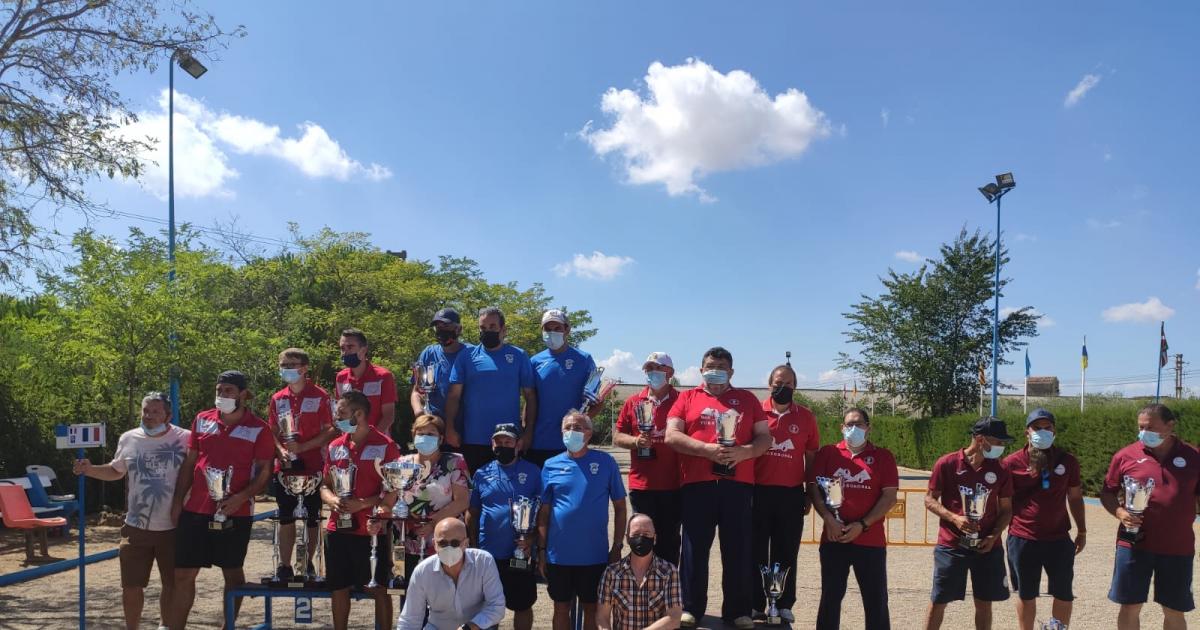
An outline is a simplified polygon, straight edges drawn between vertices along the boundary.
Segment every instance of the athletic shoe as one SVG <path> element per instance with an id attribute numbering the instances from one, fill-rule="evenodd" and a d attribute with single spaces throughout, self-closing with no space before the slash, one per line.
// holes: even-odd
<path id="1" fill-rule="evenodd" d="M 685 611 L 681 616 L 680 628 L 695 628 L 697 624 L 697 621 L 694 615 L 690 613 Z"/>

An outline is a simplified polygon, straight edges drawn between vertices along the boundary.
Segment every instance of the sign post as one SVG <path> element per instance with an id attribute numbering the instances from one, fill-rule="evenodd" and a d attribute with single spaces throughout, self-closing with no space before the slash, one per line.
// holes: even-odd
<path id="1" fill-rule="evenodd" d="M 84 459 L 86 448 L 104 447 L 106 440 L 106 426 L 101 423 L 89 423 L 87 424 L 57 425 L 55 429 L 56 447 L 60 450 L 76 449 L 76 458 Z M 85 525 L 85 475 L 78 475 L 78 564 L 79 584 L 78 588 L 79 604 L 79 630 L 86 630 Z"/>

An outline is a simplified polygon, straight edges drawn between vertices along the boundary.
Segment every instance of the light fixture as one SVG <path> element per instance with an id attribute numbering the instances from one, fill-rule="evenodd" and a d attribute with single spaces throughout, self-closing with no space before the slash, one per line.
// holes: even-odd
<path id="1" fill-rule="evenodd" d="M 995 178 L 996 182 L 1000 189 L 1009 189 L 1015 187 L 1015 181 L 1011 172 L 997 175 Z"/>
<path id="2" fill-rule="evenodd" d="M 996 183 L 990 183 L 978 189 L 990 203 L 999 195 L 1001 189 Z"/>
<path id="3" fill-rule="evenodd" d="M 207 72 L 207 68 L 201 63 L 189 54 L 180 50 L 177 54 L 179 66 L 189 74 L 197 79 Z"/>

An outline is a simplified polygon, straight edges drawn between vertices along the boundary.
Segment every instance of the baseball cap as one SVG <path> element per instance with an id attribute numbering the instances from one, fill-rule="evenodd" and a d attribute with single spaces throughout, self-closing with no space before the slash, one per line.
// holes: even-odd
<path id="1" fill-rule="evenodd" d="M 498 436 L 508 436 L 514 438 L 518 438 L 517 429 L 516 425 L 512 423 L 503 423 L 495 426 L 492 436 L 494 438 Z"/>
<path id="2" fill-rule="evenodd" d="M 642 369 L 645 369 L 647 364 L 653 363 L 661 366 L 668 367 L 673 369 L 673 362 L 670 356 L 664 352 L 651 352 L 643 363 Z"/>
<path id="3" fill-rule="evenodd" d="M 1053 413 L 1046 409 L 1039 407 L 1034 410 L 1027 415 L 1026 425 L 1027 427 L 1031 425 L 1035 422 L 1042 419 L 1046 419 L 1050 420 L 1052 424 L 1056 424 L 1056 419 Z"/>
<path id="4" fill-rule="evenodd" d="M 217 384 L 232 384 L 238 387 L 239 390 L 245 390 L 247 387 L 247 378 L 244 373 L 236 370 L 229 370 L 221 373 L 218 377 Z"/>
<path id="5" fill-rule="evenodd" d="M 543 315 L 541 321 L 541 325 L 544 325 L 550 322 L 558 322 L 565 326 L 569 326 L 569 325 L 566 315 L 562 310 L 556 309 L 549 309 Z"/>
<path id="6" fill-rule="evenodd" d="M 1015 439 L 1008 434 L 1006 427 L 1003 421 L 995 417 L 990 416 L 980 418 L 975 424 L 971 430 L 972 435 L 979 435 L 1007 442 L 1011 442 Z"/>
<path id="7" fill-rule="evenodd" d="M 459 314 L 454 308 L 442 308 L 434 316 L 432 322 L 434 323 L 441 322 L 451 324 L 461 324 L 461 319 Z"/>

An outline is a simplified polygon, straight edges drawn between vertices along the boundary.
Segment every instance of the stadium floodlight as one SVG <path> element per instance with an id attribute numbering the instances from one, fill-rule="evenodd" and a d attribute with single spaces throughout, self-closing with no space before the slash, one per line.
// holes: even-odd
<path id="1" fill-rule="evenodd" d="M 998 197 L 1001 189 L 996 183 L 990 183 L 978 189 L 985 197 L 988 201 L 990 203 Z"/>
<path id="2" fill-rule="evenodd" d="M 207 72 L 207 68 L 201 63 L 185 51 L 177 51 L 176 55 L 180 68 L 184 70 L 193 77 L 197 79 Z"/>
<path id="3" fill-rule="evenodd" d="M 1011 172 L 1000 174 L 995 177 L 996 183 L 1000 189 L 1010 189 L 1015 187 L 1015 181 Z"/>

